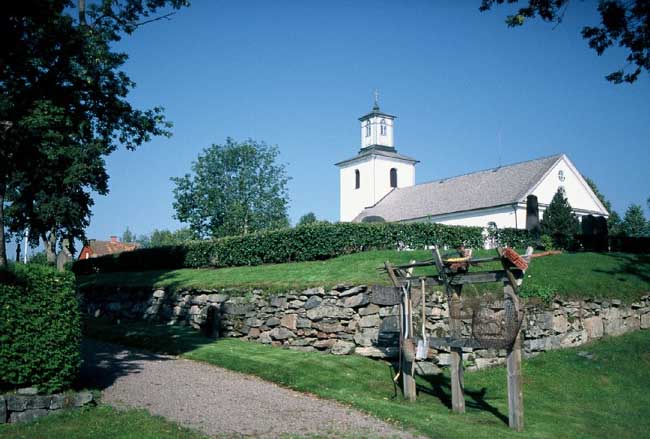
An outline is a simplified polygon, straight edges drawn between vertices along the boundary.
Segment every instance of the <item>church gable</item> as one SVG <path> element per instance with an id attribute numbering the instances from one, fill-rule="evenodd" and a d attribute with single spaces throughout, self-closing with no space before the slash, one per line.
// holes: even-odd
<path id="1" fill-rule="evenodd" d="M 562 155 L 557 161 L 530 191 L 525 195 L 532 194 L 537 196 L 540 206 L 544 206 L 548 205 L 559 188 L 563 188 L 569 203 L 578 214 L 594 214 L 607 216 L 608 213 L 602 204 L 598 199 L 580 173 L 566 155 Z"/>

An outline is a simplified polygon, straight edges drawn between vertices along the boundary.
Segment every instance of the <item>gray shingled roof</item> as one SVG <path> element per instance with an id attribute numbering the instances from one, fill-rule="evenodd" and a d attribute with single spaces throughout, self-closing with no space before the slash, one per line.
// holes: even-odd
<path id="1" fill-rule="evenodd" d="M 510 204 L 521 201 L 532 188 L 562 156 L 561 154 L 533 160 L 420 184 L 410 187 L 394 189 L 373 206 L 364 209 L 353 221 L 360 221 L 367 216 L 379 216 L 390 222 L 399 221 Z"/>
<path id="2" fill-rule="evenodd" d="M 418 163 L 419 161 L 415 159 L 408 156 L 403 155 L 396 152 L 395 148 L 387 147 L 383 147 L 378 145 L 375 145 L 362 149 L 357 156 L 342 161 L 334 164 L 338 166 L 352 162 L 368 156 L 376 155 L 381 156 L 392 158 L 400 159 L 405 161 L 409 161 L 413 163 Z"/>

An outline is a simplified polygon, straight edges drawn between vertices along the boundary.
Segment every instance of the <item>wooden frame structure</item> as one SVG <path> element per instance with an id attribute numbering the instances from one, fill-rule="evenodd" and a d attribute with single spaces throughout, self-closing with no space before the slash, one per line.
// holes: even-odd
<path id="1" fill-rule="evenodd" d="M 521 431 L 524 425 L 523 408 L 523 396 L 521 366 L 521 321 L 523 317 L 523 311 L 518 295 L 518 287 L 522 283 L 525 271 L 532 256 L 532 248 L 529 248 L 526 256 L 522 258 L 511 249 L 498 248 L 496 257 L 480 258 L 472 258 L 461 248 L 461 256 L 443 259 L 435 246 L 432 259 L 418 262 L 414 261 L 406 265 L 394 266 L 389 262 L 385 262 L 385 269 L 394 286 L 401 290 L 400 315 L 400 366 L 404 395 L 409 401 L 416 401 L 416 389 L 414 375 L 415 355 L 412 318 L 411 283 L 419 279 L 421 286 L 444 287 L 447 293 L 450 318 L 450 337 L 427 338 L 430 347 L 448 347 L 450 351 L 452 410 L 457 413 L 465 413 L 463 369 L 463 347 L 481 348 L 485 346 L 475 337 L 462 336 L 462 323 L 460 318 L 451 319 L 452 315 L 460 316 L 462 285 L 498 282 L 503 283 L 504 303 L 509 301 L 519 319 L 518 324 L 512 326 L 512 333 L 502 342 L 507 351 L 508 416 L 510 428 Z M 503 269 L 469 273 L 469 267 L 492 261 L 499 261 Z M 435 266 L 438 272 L 435 276 L 412 277 L 412 271 L 415 267 Z"/>

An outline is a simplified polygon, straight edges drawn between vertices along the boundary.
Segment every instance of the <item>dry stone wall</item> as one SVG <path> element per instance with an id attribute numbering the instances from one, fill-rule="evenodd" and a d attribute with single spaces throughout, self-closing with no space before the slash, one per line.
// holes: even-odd
<path id="1" fill-rule="evenodd" d="M 321 287 L 271 296 L 260 289 L 244 293 L 232 290 L 171 292 L 160 288 L 152 291 L 122 289 L 85 291 L 82 298 L 84 310 L 90 316 L 117 319 L 137 319 L 192 326 L 210 336 L 244 338 L 262 343 L 304 351 L 318 351 L 338 355 L 355 354 L 372 357 L 389 358 L 398 355 L 399 323 L 399 293 L 391 287 L 339 285 L 329 290 Z M 524 324 L 524 342 L 525 356 L 547 350 L 580 345 L 607 335 L 619 335 L 629 331 L 650 328 L 650 294 L 637 302 L 625 305 L 618 300 L 555 301 L 550 305 L 527 303 Z M 443 337 L 448 335 L 448 308 L 442 292 L 430 292 L 425 297 L 426 333 L 432 336 Z M 505 350 L 467 348 L 465 358 L 471 368 L 482 368 L 501 363 L 505 358 Z M 429 361 L 418 364 L 418 371 L 423 374 L 436 372 L 449 363 L 449 351 L 430 349 Z M 420 294 L 414 289 L 414 306 L 416 318 L 420 315 Z M 463 331 L 469 336 L 469 321 Z M 415 329 L 418 336 L 422 329 Z"/>
<path id="2" fill-rule="evenodd" d="M 38 395 L 36 388 L 19 389 L 16 393 L 0 395 L 0 424 L 5 423 L 14 423 L 27 422 L 63 409 L 78 408 L 90 404 L 94 402 L 94 398 L 91 392 L 87 391 L 62 393 L 46 395 Z"/>

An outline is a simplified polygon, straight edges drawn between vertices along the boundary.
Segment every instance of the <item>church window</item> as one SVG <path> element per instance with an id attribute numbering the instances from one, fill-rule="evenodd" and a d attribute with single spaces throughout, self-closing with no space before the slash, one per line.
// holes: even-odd
<path id="1" fill-rule="evenodd" d="M 359 170 L 355 170 L 355 189 L 359 189 L 360 187 L 360 172 Z"/>
<path id="2" fill-rule="evenodd" d="M 371 131 L 371 126 L 369 121 L 366 126 L 366 132 L 365 136 L 368 137 L 370 137 Z"/>
<path id="3" fill-rule="evenodd" d="M 385 136 L 386 134 L 387 129 L 385 119 L 382 119 L 380 123 L 380 131 L 382 136 Z"/>
<path id="4" fill-rule="evenodd" d="M 390 173 L 390 187 L 392 188 L 396 188 L 397 186 L 397 169 L 395 168 L 391 168 Z"/>

